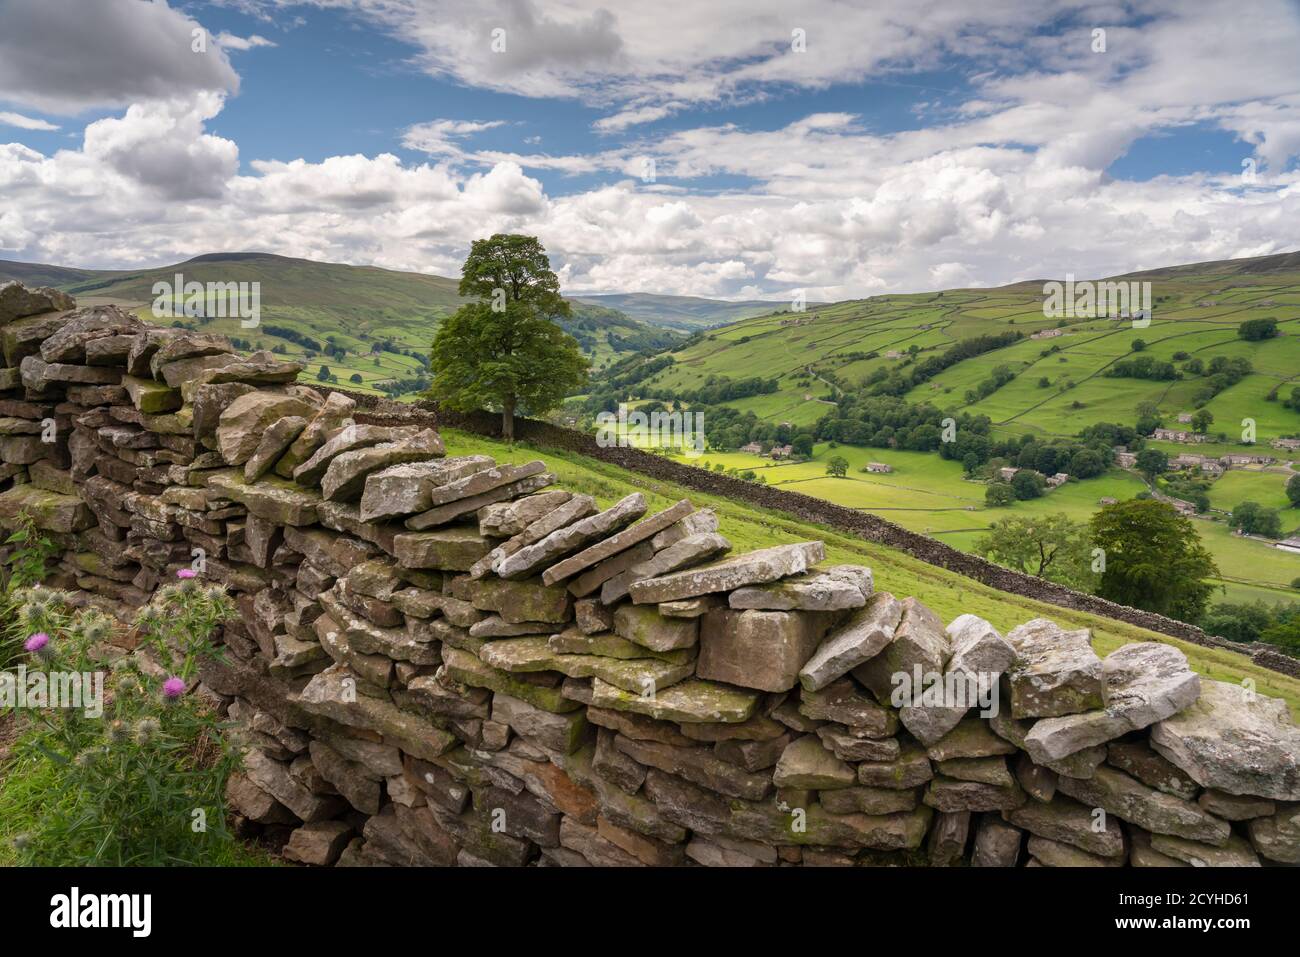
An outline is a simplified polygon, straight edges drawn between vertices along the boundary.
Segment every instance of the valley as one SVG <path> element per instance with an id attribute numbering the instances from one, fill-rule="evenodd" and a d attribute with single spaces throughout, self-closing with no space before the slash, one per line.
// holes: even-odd
<path id="1" fill-rule="evenodd" d="M 731 445 L 689 460 L 877 514 L 964 550 L 971 550 L 993 522 L 1006 517 L 1061 514 L 1086 523 L 1104 502 L 1151 494 L 1177 500 L 1186 476 L 1194 475 L 1205 496 L 1202 510 L 1187 509 L 1220 569 L 1216 601 L 1282 604 L 1296 601 L 1300 553 L 1274 547 L 1274 539 L 1295 536 L 1300 517 L 1285 493 L 1293 475 L 1300 416 L 1290 392 L 1300 384 L 1300 262 L 1295 254 L 1138 272 L 1115 280 L 1151 282 L 1151 320 L 1045 317 L 1043 283 L 878 297 L 756 317 L 695 334 L 664 363 L 662 353 L 643 361 L 651 373 L 641 378 L 634 360 L 616 368 L 616 397 L 629 400 L 629 408 L 688 406 L 706 415 L 728 410 L 746 418 Z M 1002 507 L 985 503 L 988 474 L 968 475 L 961 461 L 895 446 L 893 438 L 868 445 L 829 442 L 838 404 L 847 396 L 895 397 L 910 406 L 984 419 L 989 442 L 1075 443 L 1081 430 L 1104 423 L 1133 427 L 1141 411 L 1157 416 L 1163 430 L 1189 432 L 1188 419 L 1202 411 L 1211 417 L 1200 441 L 1178 441 L 1149 435 L 1142 446 L 1163 452 L 1172 464 L 1182 454 L 1206 459 L 1155 479 L 1116 459 L 1098 476 L 1069 482 L 1039 497 Z M 1238 536 L 1227 526 L 1231 511 L 1245 501 L 1278 511 L 1282 530 L 1275 538 Z M 753 375 L 769 381 L 764 391 L 708 407 L 673 399 Z M 765 450 L 804 432 L 819 439 L 804 461 L 773 460 Z M 1115 374 L 1138 355 L 1173 368 L 1176 378 L 1148 379 Z M 1011 342 L 947 364 L 934 361 L 958 343 L 983 337 Z M 1238 334 L 1243 321 L 1273 319 L 1277 335 L 1252 342 Z M 850 463 L 844 478 L 828 477 L 825 465 L 836 455 Z M 1234 464 L 1219 471 L 1226 455 L 1273 458 L 1269 463 Z M 909 381 L 912 371 L 927 364 L 943 366 L 920 381 Z M 868 460 L 892 466 L 889 474 L 862 474 Z M 1237 374 L 1214 378 L 1214 367 L 1236 362 Z M 739 450 L 760 435 L 761 454 Z"/>

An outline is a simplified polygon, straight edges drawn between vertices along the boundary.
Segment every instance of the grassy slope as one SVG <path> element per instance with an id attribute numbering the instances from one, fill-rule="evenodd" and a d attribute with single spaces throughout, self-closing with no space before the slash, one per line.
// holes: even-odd
<path id="1" fill-rule="evenodd" d="M 1285 396 L 1300 380 L 1300 256 L 1291 255 L 1172 268 L 1141 275 L 1153 283 L 1154 319 L 1146 329 L 1111 320 L 1080 321 L 1068 326 L 1065 335 L 1048 340 L 1029 340 L 959 363 L 910 391 L 908 400 L 990 416 L 995 434 L 1066 437 L 1097 421 L 1134 422 L 1137 403 L 1154 400 L 1172 427 L 1179 412 L 1191 411 L 1197 381 L 1151 382 L 1103 376 L 1104 369 L 1130 353 L 1132 340 L 1144 339 L 1149 354 L 1166 361 L 1179 351 L 1208 361 L 1216 355 L 1249 357 L 1255 371 L 1206 405 L 1230 441 L 1197 446 L 1194 451 L 1217 455 L 1254 450 L 1281 456 L 1270 449 L 1237 444 L 1243 418 L 1254 419 L 1261 446 L 1276 436 L 1300 434 L 1300 414 L 1266 398 L 1275 387 Z M 779 392 L 726 403 L 770 421 L 810 427 L 829 411 L 830 386 L 805 372 L 834 376 L 851 388 L 877 369 L 905 363 L 884 354 L 917 346 L 925 358 L 963 338 L 1010 329 L 1031 333 L 1058 324 L 1042 317 L 1042 283 L 1023 283 L 1003 288 L 889 296 L 809 308 L 797 326 L 789 313 L 756 317 L 711 331 L 700 341 L 675 352 L 676 363 L 648 381 L 648 388 L 695 389 L 710 375 L 779 377 Z M 762 472 L 770 481 L 795 481 L 797 490 L 875 513 L 968 550 L 990 522 L 1009 515 L 1063 511 L 1078 522 L 1090 518 L 1102 497 L 1131 498 L 1145 487 L 1138 477 L 1118 470 L 1009 509 L 985 509 L 982 487 L 961 480 L 959 466 L 932 456 L 845 447 L 837 451 L 851 461 L 850 483 L 823 478 L 825 453 L 819 446 L 818 460 L 799 471 Z M 1282 590 L 1300 575 L 1300 557 L 1255 541 L 1233 538 L 1223 524 L 1196 523 L 1229 582 L 1225 599 L 1297 600 L 1296 592 Z M 1242 500 L 1283 507 L 1288 473 L 1280 469 L 1266 473 L 1230 471 L 1211 491 L 1212 507 L 1228 511 Z M 1246 318 L 1277 318 L 1284 335 L 1260 344 L 1238 340 L 1235 327 Z M 963 396 L 1003 363 L 1019 371 L 1016 379 L 971 406 Z M 895 476 L 861 476 L 855 470 L 867 459 L 895 465 Z M 742 468 L 763 468 L 764 462 L 751 456 L 708 456 Z M 1288 510 L 1281 515 L 1286 532 L 1300 526 L 1300 512 Z M 1155 442 L 1173 456 L 1190 447 Z"/>
<path id="2" fill-rule="evenodd" d="M 827 544 L 827 562 L 862 563 L 873 567 L 878 588 L 903 596 L 915 595 L 947 620 L 967 612 L 983 616 L 1004 631 L 1034 617 L 1049 617 L 1066 626 L 1092 628 L 1095 647 L 1101 655 L 1132 641 L 1162 640 L 1184 650 L 1197 672 L 1219 680 L 1238 682 L 1249 676 L 1263 694 L 1285 698 L 1295 714 L 1300 715 L 1300 681 L 1257 667 L 1242 656 L 1197 646 L 1119 622 L 998 591 L 895 550 L 794 519 L 781 513 L 695 492 L 572 453 L 551 449 L 536 449 L 521 443 L 513 447 L 455 430 L 442 432 L 450 455 L 484 453 L 506 462 L 519 462 L 541 457 L 569 490 L 591 494 L 604 506 L 635 490 L 645 494 L 652 509 L 661 509 L 684 497 L 699 506 L 714 508 L 721 520 L 721 530 L 739 552 L 787 542 L 820 539 Z"/>

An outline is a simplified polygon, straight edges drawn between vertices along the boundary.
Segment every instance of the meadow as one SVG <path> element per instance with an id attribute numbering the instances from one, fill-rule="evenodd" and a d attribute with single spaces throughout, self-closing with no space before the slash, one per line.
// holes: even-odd
<path id="1" fill-rule="evenodd" d="M 1140 403 L 1153 403 L 1168 428 L 1190 429 L 1177 418 L 1193 412 L 1205 378 L 1189 375 L 1173 382 L 1106 375 L 1116 363 L 1140 353 L 1179 366 L 1191 359 L 1246 357 L 1253 371 L 1202 404 L 1213 417 L 1209 443 L 1150 442 L 1173 458 L 1184 451 L 1216 456 L 1238 453 L 1270 454 L 1279 459 L 1272 468 L 1231 469 L 1210 486 L 1211 515 L 1195 524 L 1222 573 L 1223 600 L 1287 601 L 1300 598 L 1290 583 L 1300 575 L 1300 556 L 1233 535 L 1222 518 L 1244 500 L 1280 510 L 1285 535 L 1300 527 L 1300 512 L 1290 508 L 1284 490 L 1295 455 L 1275 451 L 1267 445 L 1274 438 L 1300 435 L 1300 413 L 1281 403 L 1300 382 L 1300 273 L 1293 256 L 1201 264 L 1119 278 L 1151 282 L 1151 319 L 1046 318 L 1042 283 L 908 295 L 891 295 L 751 318 L 706 332 L 673 353 L 674 362 L 637 387 L 648 394 L 686 392 L 716 376 L 777 378 L 777 392 L 723 403 L 771 422 L 811 431 L 822 417 L 833 413 L 836 388 L 853 391 L 879 370 L 902 370 L 964 339 L 1016 329 L 1027 337 L 1009 345 L 956 363 L 906 392 L 907 401 L 988 417 L 994 438 L 1066 439 L 1098 421 L 1134 425 Z M 735 452 L 708 452 L 703 459 L 761 476 L 769 483 L 870 512 L 969 551 L 992 522 L 1007 516 L 1063 513 L 1076 522 L 1088 522 L 1104 498 L 1129 499 L 1147 489 L 1141 476 L 1118 469 L 1003 509 L 984 506 L 984 485 L 964 479 L 960 465 L 932 454 L 843 446 L 833 451 L 851 463 L 845 479 L 825 476 L 828 448 L 822 442 L 809 463 L 783 463 Z M 1237 336 L 1241 321 L 1274 318 L 1279 335 L 1253 343 Z M 985 397 L 970 402 L 967 394 L 1005 365 L 1016 376 Z M 860 474 L 866 460 L 893 465 L 892 474 Z M 1035 340 L 1029 336 L 1059 327 L 1061 334 Z"/>

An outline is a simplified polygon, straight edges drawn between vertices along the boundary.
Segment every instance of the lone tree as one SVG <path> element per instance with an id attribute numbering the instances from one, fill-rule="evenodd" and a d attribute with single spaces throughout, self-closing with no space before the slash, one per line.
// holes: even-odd
<path id="1" fill-rule="evenodd" d="M 834 456 L 829 461 L 826 468 L 826 474 L 833 477 L 846 477 L 849 465 L 848 461 L 842 456 Z"/>
<path id="2" fill-rule="evenodd" d="M 1028 574 L 1088 591 L 1096 580 L 1090 569 L 1091 552 L 1090 529 L 1084 524 L 1072 522 L 1064 512 L 1052 515 L 1028 517 L 1011 517 L 996 521 L 990 527 L 989 533 L 975 544 L 975 552 L 998 563 Z"/>
<path id="3" fill-rule="evenodd" d="M 1219 571 L 1212 557 L 1202 544 L 1193 523 L 1165 503 L 1149 499 L 1128 501 L 1106 506 L 1094 515 L 1091 522 L 1093 544 L 1104 551 L 1104 567 L 1095 593 L 1106 599 L 1194 623 L 1203 616 L 1214 587 L 1204 579 L 1219 576 Z"/>
<path id="4" fill-rule="evenodd" d="M 440 326 L 431 348 L 432 396 L 451 409 L 465 412 L 485 407 L 499 408 L 502 414 L 502 436 L 507 441 L 514 441 L 514 413 L 522 409 L 538 415 L 556 407 L 565 397 L 577 391 L 586 382 L 587 364 L 577 342 L 552 320 L 570 314 L 570 305 L 559 294 L 559 283 L 538 238 L 514 234 L 496 234 L 489 238 L 474 241 L 462 271 L 458 294 L 478 300 L 463 306 Z"/>

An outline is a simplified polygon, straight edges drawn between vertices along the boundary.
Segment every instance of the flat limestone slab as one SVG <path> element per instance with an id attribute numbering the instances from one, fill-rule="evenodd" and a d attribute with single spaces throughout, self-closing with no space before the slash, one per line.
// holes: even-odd
<path id="1" fill-rule="evenodd" d="M 1102 764 L 1090 779 L 1084 780 L 1062 776 L 1058 780 L 1058 792 L 1072 797 L 1090 807 L 1099 807 L 1154 834 L 1169 834 L 1218 846 L 1226 845 L 1231 832 L 1229 823 L 1216 817 L 1196 804 L 1149 787 L 1120 771 Z"/>
<path id="2" fill-rule="evenodd" d="M 1151 834 L 1150 847 L 1159 853 L 1185 862 L 1193 866 L 1212 867 L 1256 867 L 1261 866 L 1257 855 L 1249 843 L 1238 835 L 1232 835 L 1224 846 L 1218 847 L 1171 835 Z"/>
<path id="3" fill-rule="evenodd" d="M 639 492 L 627 496 L 608 509 L 560 528 L 538 541 L 506 557 L 493 567 L 501 578 L 525 577 L 556 559 L 621 529 L 644 514 L 647 507 L 644 496 Z"/>
<path id="4" fill-rule="evenodd" d="M 873 591 L 873 577 L 870 568 L 853 565 L 838 565 L 816 572 L 766 585 L 746 586 L 729 594 L 729 606 L 734 609 L 828 611 L 846 610 L 864 607 Z"/>
<path id="5" fill-rule="evenodd" d="M 298 697 L 297 703 L 306 711 L 332 719 L 348 726 L 377 732 L 383 736 L 385 743 L 394 745 L 416 757 L 432 760 L 459 743 L 455 736 L 436 727 L 418 715 L 403 711 L 389 701 L 371 697 L 356 690 L 356 680 L 347 669 L 334 665 L 314 676 Z"/>
<path id="6" fill-rule="evenodd" d="M 624 691 L 639 694 L 657 693 L 678 683 L 693 673 L 693 662 L 674 664 L 655 658 L 621 659 L 582 654 L 558 654 L 550 648 L 547 637 L 541 635 L 497 640 L 485 643 L 480 653 L 481 660 L 492 667 L 511 672 L 557 671 L 571 678 L 598 678 Z"/>
<path id="7" fill-rule="evenodd" d="M 804 788 L 819 790 L 831 790 L 850 787 L 856 783 L 856 772 L 852 766 L 836 757 L 823 743 L 818 736 L 809 734 L 799 738 L 787 745 L 776 765 L 773 777 L 774 783 L 779 787 Z"/>
<path id="8" fill-rule="evenodd" d="M 1300 730 L 1293 725 L 1285 701 L 1264 696 L 1240 686 L 1209 680 L 1202 682 L 1200 699 L 1182 712 L 1153 726 L 1149 735 L 1153 748 L 1203 786 L 1239 795 L 1246 794 L 1282 801 L 1300 801 Z"/>
<path id="9" fill-rule="evenodd" d="M 408 518 L 405 523 L 407 529 L 422 530 L 445 524 L 477 512 L 482 507 L 513 498 L 539 491 L 555 482 L 556 475 L 544 472 L 528 476 L 510 484 L 497 487 L 485 492 L 437 506 Z"/>
<path id="10" fill-rule="evenodd" d="M 1156 642 L 1125 645 L 1102 660 L 1107 692 L 1106 709 L 1040 719 L 1025 738 L 1025 746 L 1036 763 L 1042 764 L 1060 759 L 1089 747 L 1102 744 L 1175 715 L 1195 702 L 1200 694 L 1200 680 L 1188 665 L 1185 655 L 1175 647 Z"/>
<path id="11" fill-rule="evenodd" d="M 700 624 L 700 655 L 697 671 L 701 677 L 771 692 L 785 692 L 798 685 L 799 671 L 819 644 L 829 624 L 830 614 L 823 612 L 778 611 L 751 609 L 719 608 L 706 614 Z"/>
<path id="12" fill-rule="evenodd" d="M 693 507 L 689 500 L 683 499 L 666 509 L 610 537 L 588 547 L 576 554 L 548 568 L 543 574 L 543 582 L 549 585 L 570 577 L 649 538 L 693 512 Z"/>
<path id="13" fill-rule="evenodd" d="M 1119 822 L 1112 814 L 1100 819 L 1094 818 L 1093 809 L 1070 798 L 1058 795 L 1049 802 L 1029 801 L 1014 810 L 1004 810 L 1001 816 L 1008 822 L 1039 837 L 1072 845 L 1086 852 L 1100 856 L 1122 858 L 1125 851 L 1125 838 Z"/>
<path id="14" fill-rule="evenodd" d="M 817 541 L 770 547 L 703 566 L 632 583 L 629 590 L 633 600 L 637 604 L 677 600 L 775 581 L 790 575 L 800 574 L 825 557 L 824 543 Z"/>
<path id="15" fill-rule="evenodd" d="M 890 592 L 875 593 L 845 624 L 828 636 L 800 671 L 800 682 L 805 689 L 811 691 L 819 690 L 875 656 L 891 642 L 902 615 L 903 606 Z M 739 592 L 732 592 L 732 601 Z"/>
<path id="16" fill-rule="evenodd" d="M 597 678 L 593 680 L 591 706 L 635 713 L 678 723 L 741 723 L 753 716 L 761 697 L 760 693 L 700 679 L 689 679 L 650 696 L 644 696 L 624 691 Z"/>
<path id="17" fill-rule="evenodd" d="M 321 502 L 319 493 L 274 476 L 264 476 L 255 483 L 246 483 L 239 469 L 215 471 L 206 478 L 206 486 L 245 506 L 249 512 L 276 524 L 289 525 L 312 525 L 317 523 L 317 509 Z"/>

